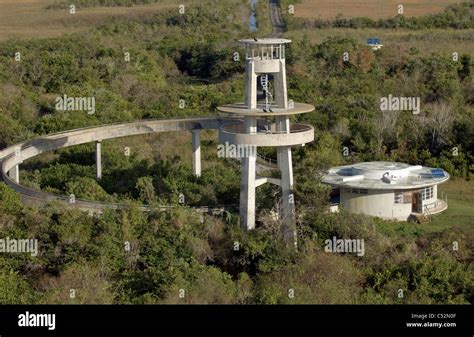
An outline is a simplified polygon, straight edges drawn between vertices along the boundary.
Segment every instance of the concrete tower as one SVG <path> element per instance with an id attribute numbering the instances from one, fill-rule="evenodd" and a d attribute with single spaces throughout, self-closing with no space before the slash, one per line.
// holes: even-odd
<path id="1" fill-rule="evenodd" d="M 236 122 L 222 126 L 219 131 L 219 140 L 223 143 L 234 144 L 238 150 L 246 149 L 239 152 L 241 156 L 241 177 L 240 210 L 241 221 L 244 228 L 249 230 L 255 228 L 255 193 L 256 187 L 268 182 L 280 186 L 282 193 L 282 209 L 280 217 L 285 225 L 285 234 L 292 237 L 295 233 L 294 222 L 293 179 L 291 146 L 303 145 L 314 140 L 314 129 L 309 125 L 290 123 L 290 116 L 314 111 L 314 106 L 307 104 L 295 103 L 287 98 L 285 47 L 291 40 L 283 39 L 264 38 L 257 39 L 240 40 L 239 42 L 245 45 L 246 53 L 245 102 L 227 105 L 217 108 L 222 112 L 236 118 Z M 277 147 L 277 153 L 278 167 L 281 172 L 281 178 L 257 177 L 256 172 L 257 147 Z"/>

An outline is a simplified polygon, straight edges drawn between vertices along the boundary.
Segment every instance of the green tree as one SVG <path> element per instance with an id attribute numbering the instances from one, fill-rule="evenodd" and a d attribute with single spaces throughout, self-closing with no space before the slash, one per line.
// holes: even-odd
<path id="1" fill-rule="evenodd" d="M 16 273 L 9 271 L 11 272 L 5 271 L 0 272 L 0 304 L 34 304 L 36 301 L 36 295 L 34 291 L 30 285 L 25 281 L 23 277 Z"/>

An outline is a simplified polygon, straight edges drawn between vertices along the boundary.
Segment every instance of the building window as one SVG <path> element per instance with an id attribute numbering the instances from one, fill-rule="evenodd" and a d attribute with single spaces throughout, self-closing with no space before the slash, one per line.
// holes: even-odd
<path id="1" fill-rule="evenodd" d="M 412 192 L 410 191 L 405 191 L 407 192 L 403 192 L 403 203 L 406 204 L 412 204 Z"/>
<path id="2" fill-rule="evenodd" d="M 397 204 L 402 204 L 403 202 L 403 192 L 395 192 L 394 195 L 394 203 Z"/>
<path id="3" fill-rule="evenodd" d="M 412 202 L 412 192 L 408 191 L 395 191 L 394 194 L 394 203 L 397 204 L 411 204 Z"/>
<path id="4" fill-rule="evenodd" d="M 422 200 L 425 200 L 432 199 L 434 195 L 433 188 L 433 186 L 429 186 L 429 187 L 422 188 L 421 191 Z"/>
<path id="5" fill-rule="evenodd" d="M 352 190 L 352 194 L 363 194 L 367 195 L 368 194 L 368 190 L 366 189 L 357 189 L 353 188 Z"/>

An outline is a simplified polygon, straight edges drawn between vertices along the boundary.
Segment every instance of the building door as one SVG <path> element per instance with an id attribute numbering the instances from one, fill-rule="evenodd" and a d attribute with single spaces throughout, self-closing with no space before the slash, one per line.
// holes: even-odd
<path id="1" fill-rule="evenodd" d="M 414 191 L 412 195 L 412 212 L 414 212 L 419 213 L 420 205 L 421 207 L 420 192 L 418 191 Z"/>

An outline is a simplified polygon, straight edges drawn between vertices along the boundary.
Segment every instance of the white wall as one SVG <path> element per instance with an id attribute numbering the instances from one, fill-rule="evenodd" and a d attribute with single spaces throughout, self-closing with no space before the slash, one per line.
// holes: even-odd
<path id="1" fill-rule="evenodd" d="M 358 194 L 352 194 L 348 188 L 341 187 L 340 191 L 340 203 L 343 208 L 354 213 L 361 213 L 386 219 L 391 219 L 403 221 L 406 221 L 412 212 L 412 203 L 404 204 L 395 204 L 394 199 L 394 190 L 368 190 L 368 195 Z"/>

